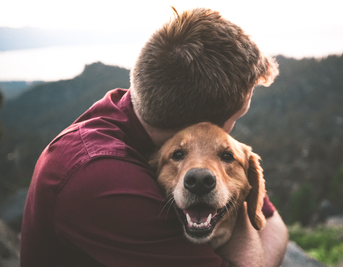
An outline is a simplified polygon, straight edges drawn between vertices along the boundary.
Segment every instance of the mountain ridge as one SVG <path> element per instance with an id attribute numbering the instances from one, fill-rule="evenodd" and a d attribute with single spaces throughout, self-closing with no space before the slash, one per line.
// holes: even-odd
<path id="1" fill-rule="evenodd" d="M 278 56 L 277 60 L 280 66 L 280 75 L 269 88 L 255 88 L 249 112 L 238 121 L 231 134 L 236 139 L 249 145 L 261 156 L 268 194 L 287 221 L 287 217 L 295 208 L 291 199 L 305 188 L 310 188 L 307 198 L 317 205 L 322 199 L 328 198 L 343 210 L 341 200 L 331 196 L 333 178 L 343 163 L 343 55 L 340 56 L 330 56 L 321 60 L 310 58 L 299 60 Z M 42 150 L 57 134 L 70 124 L 96 101 L 103 97 L 107 91 L 116 88 L 129 88 L 129 70 L 96 62 L 87 66 L 83 72 L 73 79 L 39 84 L 14 99 L 5 102 L 0 112 L 0 120 L 4 133 L 0 143 L 0 187 L 12 191 L 29 184 L 35 163 Z M 315 212 L 310 204 L 303 203 L 303 208 Z M 343 191 L 343 179 L 338 185 Z M 309 223 L 310 216 L 302 222 Z"/>

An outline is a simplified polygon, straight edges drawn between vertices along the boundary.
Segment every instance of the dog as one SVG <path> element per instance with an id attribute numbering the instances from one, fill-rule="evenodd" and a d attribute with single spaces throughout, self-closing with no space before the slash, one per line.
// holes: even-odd
<path id="1" fill-rule="evenodd" d="M 246 200 L 248 215 L 251 223 L 256 230 L 262 229 L 265 224 L 265 218 L 262 212 L 263 200 L 266 192 L 262 169 L 259 163 L 260 157 L 252 151 L 250 147 L 235 140 L 219 127 L 206 122 L 193 125 L 180 131 L 170 139 L 155 153 L 150 162 L 151 167 L 156 171 L 158 184 L 165 194 L 167 202 L 173 205 L 183 225 L 185 235 L 191 242 L 198 243 L 210 242 L 214 249 L 221 247 L 230 239 L 236 220 L 239 209 Z"/>

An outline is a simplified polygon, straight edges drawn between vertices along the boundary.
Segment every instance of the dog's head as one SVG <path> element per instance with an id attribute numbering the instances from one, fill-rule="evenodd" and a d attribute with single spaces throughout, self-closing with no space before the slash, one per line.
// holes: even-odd
<path id="1" fill-rule="evenodd" d="M 192 241 L 198 243 L 206 242 L 211 240 L 224 217 L 235 216 L 239 207 L 246 199 L 248 207 L 248 215 L 253 226 L 258 230 L 264 227 L 265 220 L 261 210 L 265 193 L 264 181 L 259 163 L 259 156 L 251 152 L 251 148 L 235 140 L 220 128 L 209 123 L 200 123 L 183 130 L 167 141 L 151 160 L 150 164 L 156 170 L 159 185 L 165 193 L 168 200 L 172 200 L 183 224 L 186 236 Z"/>

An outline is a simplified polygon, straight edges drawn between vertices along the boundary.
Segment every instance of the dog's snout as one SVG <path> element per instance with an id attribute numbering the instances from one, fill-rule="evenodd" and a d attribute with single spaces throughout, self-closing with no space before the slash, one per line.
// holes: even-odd
<path id="1" fill-rule="evenodd" d="M 208 170 L 209 169 L 191 168 L 186 174 L 184 178 L 184 187 L 190 192 L 197 195 L 203 195 L 208 193 L 212 191 L 216 186 L 216 178 L 212 171 Z"/>

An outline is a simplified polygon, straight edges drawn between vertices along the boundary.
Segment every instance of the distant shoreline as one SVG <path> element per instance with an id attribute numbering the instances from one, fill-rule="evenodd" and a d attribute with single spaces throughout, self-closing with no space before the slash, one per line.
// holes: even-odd
<path id="1" fill-rule="evenodd" d="M 0 81 L 25 81 L 29 82 L 36 81 L 56 81 L 64 79 L 71 79 L 80 74 L 83 70 L 85 66 L 99 61 L 105 64 L 123 67 L 129 69 L 133 66 L 142 45 L 126 45 L 121 44 L 117 45 L 105 45 L 83 46 L 66 46 L 18 50 L 0 52 Z"/>

